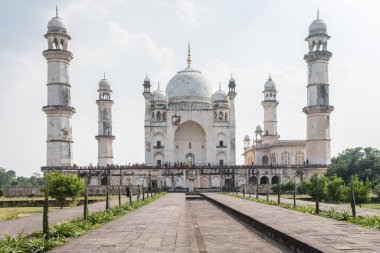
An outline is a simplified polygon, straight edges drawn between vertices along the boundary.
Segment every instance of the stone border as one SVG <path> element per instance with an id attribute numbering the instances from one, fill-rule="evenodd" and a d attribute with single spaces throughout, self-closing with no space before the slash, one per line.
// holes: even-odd
<path id="1" fill-rule="evenodd" d="M 257 220 L 222 203 L 203 194 L 199 194 L 201 196 L 215 205 L 221 208 L 225 211 L 238 219 L 249 226 L 261 232 L 273 240 L 274 240 L 294 251 L 300 253 L 322 253 L 324 252 L 310 245 L 284 233 Z"/>

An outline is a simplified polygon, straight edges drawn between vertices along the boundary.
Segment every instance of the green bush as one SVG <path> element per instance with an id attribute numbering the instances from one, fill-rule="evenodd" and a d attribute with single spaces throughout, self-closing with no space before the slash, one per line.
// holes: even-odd
<path id="1" fill-rule="evenodd" d="M 61 208 L 66 204 L 66 198 L 73 198 L 73 202 L 83 191 L 84 186 L 81 180 L 75 175 L 66 175 L 59 171 L 53 171 L 46 174 L 45 177 L 48 187 L 48 194 L 57 200 Z M 42 193 L 46 191 L 45 187 L 41 188 Z"/>
<path id="2" fill-rule="evenodd" d="M 347 197 L 345 193 L 346 193 L 348 189 L 347 188 L 344 183 L 344 180 L 336 175 L 334 175 L 330 177 L 327 183 L 327 198 L 329 201 L 333 201 L 339 204 L 339 202 L 344 201 Z"/>

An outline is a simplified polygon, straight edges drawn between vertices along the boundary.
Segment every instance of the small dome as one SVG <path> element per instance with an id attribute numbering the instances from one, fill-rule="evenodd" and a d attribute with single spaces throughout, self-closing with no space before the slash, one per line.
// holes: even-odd
<path id="1" fill-rule="evenodd" d="M 327 34 L 327 26 L 325 22 L 321 19 L 318 18 L 312 22 L 309 27 L 309 35 L 316 35 Z"/>
<path id="2" fill-rule="evenodd" d="M 210 103 L 211 93 L 211 86 L 207 79 L 203 76 L 201 72 L 193 69 L 191 67 L 187 67 L 187 68 L 183 70 L 178 72 L 175 76 L 171 78 L 166 88 L 166 93 L 170 102 L 181 102 L 185 101 L 198 102 Z"/>
<path id="3" fill-rule="evenodd" d="M 48 23 L 47 28 L 48 28 L 48 32 L 61 32 L 66 33 L 67 31 L 67 30 L 66 26 L 61 18 L 57 16 L 52 18 Z"/>
<path id="4" fill-rule="evenodd" d="M 256 132 L 262 132 L 262 129 L 260 125 L 256 126 Z"/>
<path id="5" fill-rule="evenodd" d="M 227 93 L 222 90 L 221 91 L 221 86 L 220 84 L 219 90 L 215 92 L 212 96 L 212 101 L 214 102 L 219 101 L 223 101 L 228 102 L 229 100 Z"/>
<path id="6" fill-rule="evenodd" d="M 165 102 L 167 101 L 167 97 L 164 91 L 161 90 L 159 85 L 158 84 L 158 88 L 157 90 L 153 92 L 153 100 L 156 101 L 161 101 Z"/>
<path id="7" fill-rule="evenodd" d="M 246 141 L 250 140 L 250 139 L 249 135 L 245 135 L 244 141 Z"/>
<path id="8" fill-rule="evenodd" d="M 269 91 L 274 91 L 275 93 L 276 89 L 276 86 L 271 77 L 270 75 L 269 77 L 265 84 L 264 85 L 264 92 Z"/>
<path id="9" fill-rule="evenodd" d="M 110 84 L 106 78 L 103 78 L 99 83 L 99 89 L 110 89 Z"/>

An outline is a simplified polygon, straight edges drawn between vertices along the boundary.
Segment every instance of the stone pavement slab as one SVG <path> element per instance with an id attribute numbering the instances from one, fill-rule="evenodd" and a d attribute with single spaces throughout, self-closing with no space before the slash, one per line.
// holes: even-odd
<path id="1" fill-rule="evenodd" d="M 42 230 L 42 219 L 43 213 L 33 215 L 13 220 L 0 221 L 0 240 L 4 238 L 4 233 L 6 232 L 11 235 L 17 234 L 23 231 L 23 235 L 29 235 L 34 232 Z M 70 220 L 76 216 L 83 215 L 83 206 L 75 206 L 77 207 L 66 208 L 49 212 L 49 225 L 53 226 L 60 222 L 66 221 Z M 88 205 L 89 211 L 94 211 L 105 210 L 105 201 L 94 203 Z M 114 199 L 110 201 L 110 206 L 118 205 L 118 199 Z M 122 199 L 123 204 L 128 200 L 124 195 Z M 134 195 L 134 199 L 136 198 Z"/>
<path id="2" fill-rule="evenodd" d="M 260 252 L 264 253 L 281 252 L 289 252 L 286 250 L 282 250 L 262 238 L 224 212 L 208 202 L 203 200 L 199 201 L 186 201 L 184 193 L 171 193 L 116 220 L 88 233 L 70 241 L 61 247 L 51 250 L 52 253 L 96 252 L 109 253 L 124 252 L 128 253 L 143 252 L 187 253 L 204 252 L 212 253 L 227 252 Z"/>
<path id="3" fill-rule="evenodd" d="M 138 252 L 192 252 L 192 248 L 191 237 L 188 224 L 189 222 L 189 217 L 186 212 L 186 206 L 184 194 L 172 193 L 174 194 L 168 194 L 163 197 L 140 208 L 116 220 L 106 224 L 88 233 L 70 241 L 66 244 L 49 252 L 59 253 L 96 252 L 108 253 L 127 252 L 133 253 Z"/>
<path id="4" fill-rule="evenodd" d="M 310 245 L 324 252 L 380 252 L 380 231 L 375 229 L 364 228 L 357 225 L 322 217 L 290 210 L 275 206 L 268 205 L 215 193 L 203 193 L 208 197 L 213 199 L 259 221 L 260 222 Z"/>
<path id="5" fill-rule="evenodd" d="M 205 245 L 206 252 L 258 252 L 262 253 L 283 252 L 291 252 L 283 247 L 278 248 L 279 244 L 262 239 L 259 234 L 254 233 L 252 230 L 240 223 L 220 209 L 215 207 L 214 205 L 207 201 L 191 201 L 189 204 L 194 215 Z"/>

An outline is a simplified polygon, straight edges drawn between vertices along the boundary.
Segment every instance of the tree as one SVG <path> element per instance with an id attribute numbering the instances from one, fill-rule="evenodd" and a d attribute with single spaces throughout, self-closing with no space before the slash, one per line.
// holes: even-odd
<path id="1" fill-rule="evenodd" d="M 352 185 L 354 193 L 355 202 L 361 207 L 362 204 L 370 202 L 371 199 L 370 194 L 371 187 L 371 183 L 369 180 L 363 181 L 358 178 L 359 177 L 355 175 L 354 177 L 353 175 L 351 182 L 350 181 L 349 186 L 350 188 L 352 183 Z M 346 195 L 351 202 L 351 200 L 352 196 L 351 191 L 347 188 Z"/>
<path id="2" fill-rule="evenodd" d="M 11 183 L 11 177 L 7 172 L 5 169 L 0 167 L 0 188 L 2 188 L 6 186 L 9 186 Z"/>
<path id="3" fill-rule="evenodd" d="M 380 199 L 380 183 L 378 183 L 375 187 L 374 189 L 377 193 L 379 201 Z"/>
<path id="4" fill-rule="evenodd" d="M 332 175 L 327 182 L 327 198 L 328 200 L 336 202 L 338 204 L 346 198 L 346 194 L 347 188 L 344 183 L 344 180 L 336 175 Z"/>
<path id="5" fill-rule="evenodd" d="M 83 191 L 83 182 L 75 175 L 66 175 L 59 171 L 53 171 L 45 174 L 45 179 L 49 185 L 48 190 L 48 195 L 56 199 L 58 203 L 61 208 L 65 205 L 66 199 L 70 197 L 73 200 L 80 195 Z M 41 191 L 45 191 L 44 187 Z"/>
<path id="6" fill-rule="evenodd" d="M 374 148 L 368 147 L 366 148 L 358 147 L 355 148 L 349 148 L 338 154 L 338 156 L 331 159 L 331 165 L 327 172 L 328 175 L 331 176 L 335 174 L 340 177 L 342 177 L 346 184 L 349 183 L 352 175 L 357 175 L 360 180 L 368 180 L 374 183 L 376 180 L 380 180 L 380 150 Z"/>

